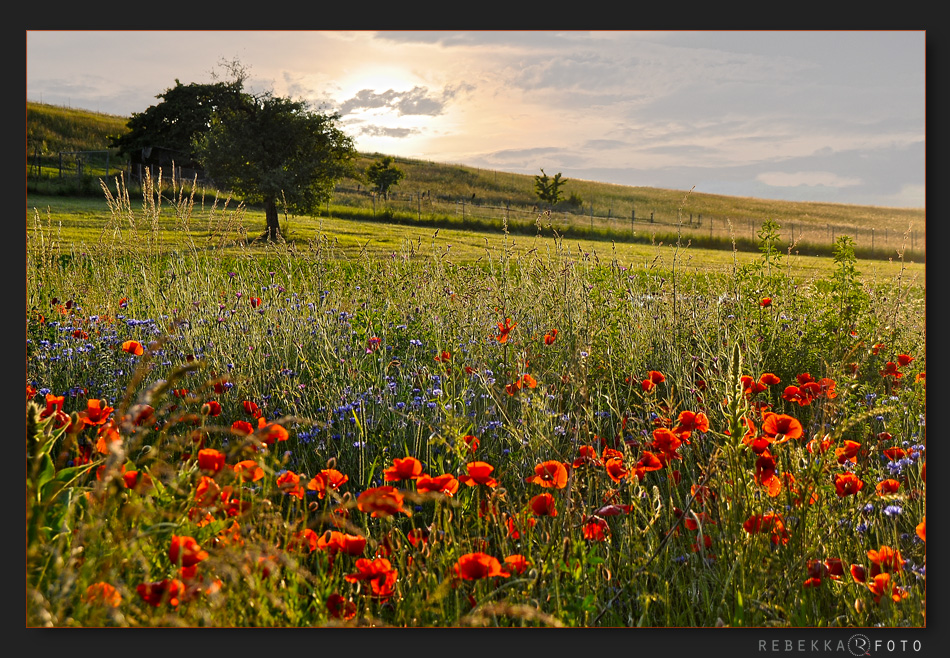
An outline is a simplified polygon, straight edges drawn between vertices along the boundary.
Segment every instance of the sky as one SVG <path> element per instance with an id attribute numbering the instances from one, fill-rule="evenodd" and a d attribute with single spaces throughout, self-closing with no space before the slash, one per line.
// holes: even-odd
<path id="1" fill-rule="evenodd" d="M 204 83 L 229 77 L 222 62 L 237 60 L 248 70 L 245 88 L 308 101 L 315 111 L 340 113 L 339 126 L 362 151 L 532 175 L 562 173 L 569 193 L 571 179 L 769 199 L 920 208 L 925 207 L 925 30 L 881 31 L 323 31 L 153 31 L 27 30 L 27 100 L 127 116 L 161 102 L 156 96 L 176 83 Z"/>

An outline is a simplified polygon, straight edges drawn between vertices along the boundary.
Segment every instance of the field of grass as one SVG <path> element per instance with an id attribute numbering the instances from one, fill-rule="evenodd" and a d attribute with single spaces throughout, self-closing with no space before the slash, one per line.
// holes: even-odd
<path id="1" fill-rule="evenodd" d="M 264 219 L 238 204 L 168 194 L 161 206 L 117 192 L 99 202 L 30 196 L 27 211 L 27 626 L 365 626 L 921 627 L 925 626 L 925 292 L 923 263 L 857 259 L 851 240 L 838 238 L 833 259 L 797 255 L 782 246 L 780 220 L 756 226 L 756 251 L 700 250 L 687 243 L 628 244 L 521 235 L 363 222 L 329 216 L 289 219 L 289 242 L 268 245 L 255 241 Z"/>

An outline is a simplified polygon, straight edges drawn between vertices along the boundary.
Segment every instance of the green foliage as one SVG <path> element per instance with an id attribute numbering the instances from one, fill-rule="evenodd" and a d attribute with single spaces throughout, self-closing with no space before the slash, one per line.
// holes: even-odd
<path id="1" fill-rule="evenodd" d="M 355 151 L 352 140 L 337 127 L 338 114 L 323 114 L 311 111 L 305 102 L 265 93 L 257 97 L 245 96 L 239 105 L 220 109 L 214 114 L 210 127 L 195 141 L 198 157 L 217 184 L 238 194 L 249 203 L 263 203 L 267 216 L 267 237 L 272 240 L 281 237 L 277 216 L 277 202 L 285 204 L 285 210 L 297 214 L 312 214 L 331 197 L 336 181 L 351 172 Z"/>
<path id="2" fill-rule="evenodd" d="M 842 360 L 809 340 L 832 299 L 809 278 L 778 290 L 769 308 L 752 299 L 735 300 L 733 274 L 679 273 L 675 293 L 660 257 L 637 266 L 551 238 L 537 239 L 530 253 L 486 244 L 478 262 L 456 260 L 437 242 L 406 241 L 379 257 L 344 249 L 324 232 L 305 244 L 223 248 L 211 221 L 191 217 L 185 201 L 174 204 L 176 248 L 157 252 L 160 208 L 110 200 L 115 212 L 100 242 L 90 241 L 58 261 L 41 233 L 28 243 L 27 383 L 64 396 L 64 413 L 74 418 L 92 398 L 111 401 L 120 438 L 106 454 L 79 450 L 97 439 L 99 426 L 54 429 L 33 403 L 27 409 L 28 625 L 203 626 L 443 625 L 692 626 L 920 626 L 925 603 L 924 544 L 913 532 L 926 507 L 918 456 L 903 471 L 900 491 L 883 500 L 872 486 L 887 472 L 880 448 L 925 442 L 922 424 L 925 359 L 918 287 L 905 286 L 908 298 L 886 316 L 903 330 L 885 355 L 856 354 L 858 376 L 837 376 L 837 397 L 820 396 L 806 406 L 783 400 L 781 392 L 807 364 L 828 362 L 827 372 L 842 373 Z M 675 426 L 682 410 L 706 413 L 710 431 L 695 430 L 663 468 L 613 480 L 602 462 L 572 467 L 564 490 L 528 481 L 543 460 L 574 461 L 581 445 L 616 448 L 624 469 L 636 469 L 659 425 Z M 384 483 L 383 470 L 405 455 L 417 457 L 429 474 L 462 474 L 471 460 L 489 462 L 499 488 L 461 486 L 451 498 L 420 493 L 412 481 L 394 482 L 413 513 L 373 518 L 355 502 L 365 488 Z M 831 558 L 868 566 L 868 549 L 894 545 L 910 563 L 892 580 L 910 595 L 899 603 L 875 600 L 867 586 L 845 579 L 804 588 L 810 560 Z M 804 437 L 768 444 L 784 486 L 772 497 L 757 480 L 759 456 L 741 438 L 762 405 L 801 421 Z M 208 553 L 180 601 L 144 602 L 137 586 L 183 575 L 167 553 L 172 534 L 192 536 Z M 833 453 L 809 450 L 809 439 L 877 436 L 886 430 L 894 439 L 872 438 L 852 470 L 867 483 L 858 498 L 836 495 L 832 477 L 845 470 Z M 456 561 L 471 551 L 525 556 L 525 572 L 473 581 L 453 578 Z M 350 478 L 337 492 L 297 499 L 276 481 L 288 471 L 306 480 L 331 466 Z M 398 574 L 389 600 L 373 597 L 372 582 L 346 580 L 361 560 L 385 554 Z M 306 527 L 316 534 L 342 529 L 367 541 L 357 554 L 293 547 Z M 265 418 L 287 428 L 287 439 L 263 448 L 263 429 L 245 438 L 231 430 L 234 420 L 251 420 L 243 400 L 257 402 Z M 228 466 L 253 458 L 264 471 L 261 480 L 241 483 L 232 467 L 211 474 L 195 463 L 198 446 L 223 451 Z M 742 378 L 757 377 L 779 352 L 789 355 L 780 383 L 747 398 Z M 877 360 L 911 352 L 899 389 L 881 381 Z M 787 537 L 744 528 L 750 514 L 780 513 Z M 115 586 L 122 599 L 117 606 L 93 605 L 84 593 L 99 582 Z M 553 494 L 557 516 L 533 516 L 529 501 L 540 492 Z M 353 621 L 332 618 L 326 604 L 335 593 L 354 606 Z M 202 479 L 224 490 L 197 509 Z M 640 383 L 654 368 L 666 377 L 649 392 Z M 791 486 L 820 495 L 816 505 L 802 505 Z M 502 345 L 496 335 L 505 317 L 517 323 Z M 120 349 L 128 338 L 147 346 L 141 357 Z M 601 540 L 582 534 L 592 517 L 605 533 Z M 538 386 L 509 389 L 527 370 Z M 133 421 L 146 402 L 156 413 L 147 423 Z M 872 313 L 858 331 L 875 336 Z M 521 536 L 508 534 L 508 519 L 520 523 Z M 327 517 L 334 508 L 347 511 L 346 521 Z M 696 497 L 693 485 L 709 486 L 710 496 Z M 887 503 L 903 508 L 897 517 L 884 512 Z M 480 438 L 475 453 L 462 436 Z"/>
<path id="3" fill-rule="evenodd" d="M 552 178 L 547 175 L 542 168 L 542 175 L 535 177 L 535 190 L 538 198 L 543 202 L 555 205 L 561 200 L 561 196 L 564 191 L 560 188 L 568 181 L 562 178 L 560 171 Z"/>
<path id="4" fill-rule="evenodd" d="M 382 159 L 375 161 L 366 168 L 366 176 L 369 182 L 373 184 L 375 192 L 388 198 L 389 190 L 405 177 L 405 173 L 400 169 L 394 165 L 394 158 L 390 156 L 385 156 Z"/>
<path id="5" fill-rule="evenodd" d="M 157 95 L 161 102 L 140 113 L 133 113 L 127 124 L 128 131 L 112 138 L 112 146 L 118 148 L 120 153 L 132 157 L 148 160 L 153 149 L 162 151 L 163 155 L 180 167 L 199 168 L 201 164 L 194 142 L 212 126 L 212 118 L 217 111 L 235 107 L 240 104 L 245 95 L 242 80 L 204 84 L 192 83 L 185 85 L 176 79 L 174 86 Z"/>

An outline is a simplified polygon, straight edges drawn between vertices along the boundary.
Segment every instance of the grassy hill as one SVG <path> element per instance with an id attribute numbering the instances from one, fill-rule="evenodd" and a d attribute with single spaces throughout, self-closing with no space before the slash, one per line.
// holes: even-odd
<path id="1" fill-rule="evenodd" d="M 758 228 L 769 218 L 782 226 L 782 235 L 806 253 L 827 255 L 837 237 L 851 235 L 861 257 L 892 258 L 900 248 L 921 262 L 925 254 L 926 210 L 826 203 L 771 200 L 568 179 L 563 189 L 576 203 L 562 203 L 543 216 L 534 192 L 534 176 L 399 157 L 395 163 L 407 174 L 387 200 L 370 195 L 364 180 L 350 179 L 341 180 L 331 204 L 323 212 L 336 217 L 478 231 L 505 229 L 526 234 L 544 226 L 568 236 L 634 242 L 668 240 L 684 237 L 709 248 L 755 249 Z M 27 103 L 27 148 L 28 190 L 45 194 L 100 195 L 99 178 L 112 176 L 124 165 L 115 154 L 86 157 L 84 176 L 78 176 L 73 168 L 63 182 L 59 152 L 108 150 L 109 136 L 127 131 L 125 117 L 36 103 Z M 357 169 L 362 170 L 382 154 L 360 153 Z"/>

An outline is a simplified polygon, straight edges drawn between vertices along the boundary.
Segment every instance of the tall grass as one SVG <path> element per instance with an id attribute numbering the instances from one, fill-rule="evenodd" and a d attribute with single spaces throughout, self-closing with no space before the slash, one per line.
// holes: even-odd
<path id="1" fill-rule="evenodd" d="M 627 267 L 613 256 L 579 252 L 559 237 L 542 239 L 530 254 L 516 255 L 509 233 L 478 262 L 455 263 L 437 246 L 407 241 L 386 259 L 346 254 L 327 237 L 250 249 L 231 235 L 245 232 L 243 209 L 222 198 L 204 209 L 181 187 L 170 198 L 182 242 L 169 251 L 160 218 L 169 203 L 148 184 L 140 203 L 121 186 L 106 193 L 111 219 L 94 244 L 59 244 L 57 226 L 35 213 L 27 258 L 27 343 L 28 626 L 302 626 L 350 624 L 409 626 L 921 626 L 924 622 L 924 543 L 915 531 L 924 516 L 924 289 L 910 281 L 870 282 L 860 274 L 852 245 L 840 241 L 831 276 L 801 278 L 780 243 L 780 226 L 761 226 L 757 257 L 727 271 L 684 273 L 690 247 L 679 241 L 670 266 Z M 413 480 L 387 481 L 384 472 L 406 455 L 419 459 L 426 474 L 464 476 L 471 461 L 489 462 L 498 485 L 460 486 L 453 496 L 420 492 Z M 847 572 L 852 563 L 873 570 L 868 551 L 897 548 L 908 562 L 886 567 L 891 579 L 882 597 Z M 762 437 L 766 410 L 796 419 L 804 435 L 757 446 L 743 438 L 749 425 Z M 389 483 L 405 496 L 404 511 L 373 516 L 357 502 L 360 493 Z M 191 574 L 169 556 L 172 537 L 192 537 L 208 554 Z M 474 553 L 502 560 L 505 572 L 469 581 L 459 563 Z M 366 541 L 351 553 L 309 545 L 305 529 L 327 540 L 335 530 Z M 825 383 L 806 405 L 785 398 L 782 391 L 806 373 Z M 322 498 L 305 485 L 327 468 L 346 474 L 348 481 Z M 529 480 L 547 460 L 569 465 L 563 488 Z M 359 580 L 360 560 L 386 559 L 395 580 Z M 851 471 L 865 483 L 857 495 L 838 496 L 833 477 Z M 706 414 L 709 425 L 686 436 L 678 426 L 684 411 Z M 200 468 L 200 449 L 220 450 L 229 466 L 217 471 Z M 114 425 L 90 423 L 90 399 L 111 407 Z M 246 459 L 262 467 L 261 479 L 243 483 L 233 466 Z M 149 601 L 146 585 L 174 579 L 184 588 Z M 675 451 L 659 448 L 663 427 L 685 440 Z M 900 353 L 914 357 L 896 376 L 881 376 Z M 551 494 L 556 515 L 537 515 L 537 495 Z M 898 491 L 878 497 L 874 485 L 893 476 Z M 860 445 L 854 461 L 837 459 L 847 440 Z M 119 600 L 94 596 L 101 582 L 115 588 Z M 782 383 L 749 388 L 764 373 L 773 373 Z M 662 455 L 662 467 L 647 471 L 647 451 Z M 846 566 L 840 579 L 827 571 L 835 558 Z M 353 614 L 333 615 L 335 594 Z M 778 489 L 761 458 L 774 458 Z M 250 435 L 234 430 L 236 420 L 254 423 Z M 139 356 L 122 347 L 129 340 L 143 345 Z M 760 522 L 765 514 L 780 515 L 782 524 Z M 902 446 L 904 461 L 883 454 Z M 516 324 L 503 341 L 506 317 Z"/>

